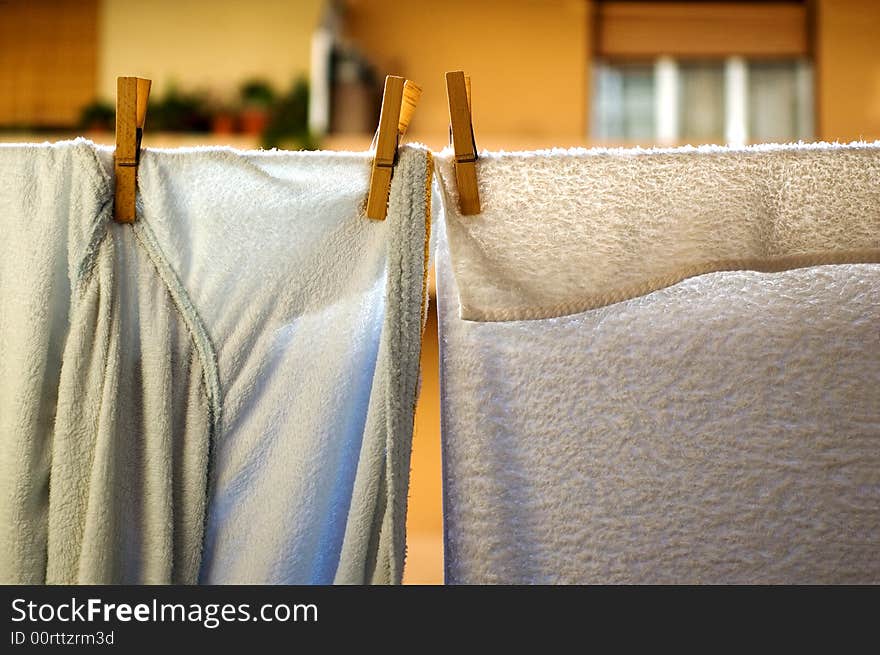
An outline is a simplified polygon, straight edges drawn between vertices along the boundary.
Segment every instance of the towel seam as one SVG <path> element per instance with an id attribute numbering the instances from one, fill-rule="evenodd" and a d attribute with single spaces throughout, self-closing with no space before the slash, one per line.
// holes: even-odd
<path id="1" fill-rule="evenodd" d="M 203 322 L 189 296 L 164 256 L 154 234 L 142 218 L 131 224 L 136 239 L 148 254 L 160 278 L 169 292 L 189 332 L 204 367 L 203 381 L 205 385 L 205 395 L 212 412 L 212 434 L 218 433 L 222 413 L 222 404 L 217 359 L 215 349 Z M 91 234 L 86 251 L 78 263 L 75 284 L 79 293 L 92 275 L 100 246 L 109 233 L 110 212 L 113 206 L 113 194 L 111 188 L 111 179 L 97 155 L 95 143 L 83 138 L 77 138 L 73 143 L 87 146 L 83 149 L 93 161 L 98 172 L 97 192 L 106 196 L 91 227 Z M 139 201 L 139 214 L 143 216 L 143 207 Z"/>
<path id="2" fill-rule="evenodd" d="M 434 160 L 431 152 L 427 150 L 426 157 L 425 182 L 424 189 L 425 194 L 424 198 L 425 202 L 425 230 L 423 264 L 422 297 L 421 311 L 422 319 L 422 335 L 423 335 L 427 319 L 427 315 L 429 307 L 428 280 L 430 256 L 430 242 L 432 226 L 431 217 L 432 199 L 431 195 L 434 170 Z"/>
<path id="3" fill-rule="evenodd" d="M 770 257 L 740 258 L 715 260 L 690 266 L 652 278 L 641 283 L 603 294 L 588 295 L 574 301 L 552 305 L 533 307 L 519 307 L 504 309 L 482 309 L 468 305 L 460 304 L 460 319 L 475 322 L 506 322 L 560 318 L 600 308 L 620 302 L 633 299 L 668 287 L 693 277 L 718 272 L 750 271 L 766 273 L 776 273 L 815 266 L 853 264 L 871 264 L 880 263 L 880 248 L 869 248 L 844 251 L 819 253 L 803 253 Z"/>
<path id="4" fill-rule="evenodd" d="M 93 142 L 83 138 L 78 138 L 72 142 L 77 148 L 77 152 L 81 152 L 92 161 L 93 166 L 88 166 L 87 170 L 97 171 L 96 176 L 91 178 L 95 183 L 94 191 L 98 198 L 103 198 L 90 227 L 90 234 L 85 251 L 77 263 L 75 271 L 74 287 L 77 293 L 82 293 L 84 285 L 87 285 L 95 266 L 98 251 L 108 232 L 107 228 L 110 220 L 110 213 L 113 207 L 114 197 L 110 178 L 99 158 Z"/>
<path id="5" fill-rule="evenodd" d="M 184 322 L 197 355 L 202 362 L 201 390 L 207 402 L 209 411 L 209 429 L 207 449 L 207 465 L 205 473 L 204 511 L 202 518 L 202 530 L 198 570 L 195 574 L 197 582 L 205 549 L 210 500 L 213 488 L 215 444 L 219 438 L 222 416 L 222 392 L 219 379 L 219 367 L 215 349 L 205 326 L 186 290 L 177 277 L 163 253 L 149 225 L 142 219 L 131 225 L 137 242 L 148 255 L 160 279 L 164 284 L 180 317 Z"/>

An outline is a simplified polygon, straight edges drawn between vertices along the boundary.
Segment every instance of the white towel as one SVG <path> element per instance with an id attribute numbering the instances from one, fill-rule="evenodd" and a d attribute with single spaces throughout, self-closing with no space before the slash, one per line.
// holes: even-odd
<path id="1" fill-rule="evenodd" d="M 166 277 L 157 253 L 138 244 L 140 229 L 112 223 L 112 187 L 91 143 L 81 140 L 64 144 L 0 146 L 0 216 L 3 238 L 0 255 L 0 403 L 0 580 L 6 583 L 195 583 L 201 555 L 207 476 L 207 457 L 212 424 L 206 374 L 176 293 Z"/>
<path id="2" fill-rule="evenodd" d="M 331 583 L 392 583 L 401 581 L 410 448 L 426 290 L 430 229 L 432 158 L 424 148 L 404 147 L 394 174 L 387 221 L 375 222 L 364 217 L 370 154 L 237 152 L 223 148 L 143 152 L 139 176 L 138 222 L 123 226 L 112 221 L 112 150 L 80 141 L 55 145 L 0 147 L 0 214 L 4 235 L 0 282 L 0 472 L 0 574 L 3 582 L 128 583 Z"/>
<path id="3" fill-rule="evenodd" d="M 367 153 L 236 152 L 225 148 L 143 152 L 139 172 L 140 222 L 178 280 L 215 349 L 220 403 L 201 581 L 205 583 L 393 583 L 401 581 L 410 448 L 423 317 L 432 159 L 424 148 L 405 147 L 394 173 L 387 221 L 371 221 L 364 216 L 371 155 Z"/>
<path id="4" fill-rule="evenodd" d="M 701 273 L 728 270 L 775 271 L 820 264 L 880 261 L 880 230 L 876 210 L 880 200 L 878 144 L 766 146 L 733 149 L 710 146 L 646 150 L 577 149 L 513 154 L 483 153 L 478 166 L 484 220 L 450 214 L 449 227 L 454 271 L 460 283 L 461 317 L 476 320 L 506 320 L 561 316 L 636 297 Z M 452 205 L 458 205 L 451 186 Z"/>
<path id="5" fill-rule="evenodd" d="M 715 253 L 746 262 L 756 251 L 772 261 L 771 245 L 811 245 L 788 250 L 819 256 L 875 247 L 880 223 L 880 148 L 855 146 L 708 151 L 499 154 L 482 157 L 478 172 L 484 212 L 477 216 L 458 216 L 450 157 L 437 158 L 447 195 L 448 242 L 438 252 L 446 559 L 448 583 L 880 583 L 880 266 L 868 264 L 809 267 L 775 273 L 739 271 L 701 275 L 622 302 L 582 312 L 578 304 L 637 287 L 631 280 L 658 279 L 657 270 L 683 271 L 685 262 L 712 262 Z M 695 216 L 717 233 L 702 246 L 679 251 L 675 237 L 691 234 Z"/>

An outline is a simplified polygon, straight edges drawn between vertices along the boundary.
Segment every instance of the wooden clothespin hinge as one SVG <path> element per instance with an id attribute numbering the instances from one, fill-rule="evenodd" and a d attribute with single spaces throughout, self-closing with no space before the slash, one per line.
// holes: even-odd
<path id="1" fill-rule="evenodd" d="M 450 118 L 450 132 L 454 153 L 454 167 L 459 198 L 459 210 L 462 215 L 474 215 L 481 213 L 481 208 L 476 171 L 476 164 L 478 157 L 473 128 L 471 101 L 470 77 L 465 75 L 463 71 L 446 72 L 446 81 Z"/>
<path id="2" fill-rule="evenodd" d="M 117 83 L 116 128 L 116 147 L 114 155 L 115 186 L 114 205 L 114 217 L 117 222 L 134 223 L 136 216 L 135 202 L 136 194 L 137 169 L 139 164 L 140 150 L 151 81 L 146 79 L 133 77 L 118 77 Z"/>
<path id="3" fill-rule="evenodd" d="M 398 76 L 386 76 L 378 130 L 374 139 L 375 155 L 372 166 L 369 193 L 367 201 L 366 215 L 371 219 L 382 220 L 386 219 L 388 199 L 393 171 L 397 161 L 397 152 L 401 137 L 406 133 L 421 94 L 421 88 L 413 82 Z"/>

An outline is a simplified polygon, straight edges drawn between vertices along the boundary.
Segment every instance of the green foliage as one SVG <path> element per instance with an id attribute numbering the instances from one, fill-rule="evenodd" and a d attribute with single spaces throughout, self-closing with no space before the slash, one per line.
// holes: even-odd
<path id="1" fill-rule="evenodd" d="M 267 148 L 284 147 L 295 149 L 315 149 L 319 146 L 317 140 L 309 133 L 308 120 L 309 90 L 308 80 L 301 77 L 294 82 L 290 91 L 279 99 L 274 105 L 272 109 L 269 122 L 263 136 L 263 147 Z"/>
<path id="2" fill-rule="evenodd" d="M 308 130 L 309 85 L 307 79 L 300 77 L 293 84 L 287 93 L 278 98 L 268 83 L 257 80 L 249 81 L 240 88 L 241 104 L 242 109 L 265 109 L 268 113 L 268 121 L 262 136 L 262 146 L 266 148 L 317 149 L 320 144 Z M 210 132 L 213 116 L 220 114 L 229 114 L 234 109 L 212 100 L 203 93 L 181 91 L 172 84 L 162 98 L 153 98 L 148 107 L 146 123 L 150 131 L 193 132 Z M 115 109 L 111 104 L 96 101 L 83 108 L 80 117 L 80 129 L 102 129 L 112 132 L 115 122 Z"/>
<path id="3" fill-rule="evenodd" d="M 240 88 L 240 95 L 243 106 L 270 107 L 275 100 L 276 95 L 270 84 L 263 80 L 256 79 L 245 82 Z"/>
<path id="4" fill-rule="evenodd" d="M 81 111 L 79 121 L 79 129 L 94 130 L 94 129 L 109 131 L 113 130 L 115 126 L 115 109 L 111 104 L 97 100 L 83 107 Z"/>
<path id="5" fill-rule="evenodd" d="M 205 132 L 210 130 L 211 114 L 205 98 L 202 94 L 181 92 L 171 85 L 163 98 L 149 105 L 147 113 L 147 121 L 148 129 L 159 131 Z"/>

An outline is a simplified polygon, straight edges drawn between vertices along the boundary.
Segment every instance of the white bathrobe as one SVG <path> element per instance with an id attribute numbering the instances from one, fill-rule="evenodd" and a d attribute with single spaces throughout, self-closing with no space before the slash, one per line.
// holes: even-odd
<path id="1" fill-rule="evenodd" d="M 0 367 L 0 466 L 2 470 L 0 573 L 4 582 L 194 583 L 396 583 L 402 577 L 407 484 L 421 334 L 426 307 L 425 285 L 430 229 L 432 159 L 424 148 L 403 148 L 393 181 L 387 221 L 375 222 L 363 216 L 371 161 L 368 153 L 239 152 L 222 148 L 143 152 L 139 172 L 138 220 L 131 226 L 112 222 L 112 151 L 81 141 L 54 145 L 0 147 L 0 214 L 5 236 L 0 286 Z"/>
<path id="2" fill-rule="evenodd" d="M 210 376 L 180 308 L 180 298 L 163 280 L 159 253 L 139 245 L 142 224 L 135 229 L 112 222 L 112 186 L 93 144 L 82 140 L 58 144 L 0 146 L 0 221 L 4 227 L 0 259 L 0 397 L 0 579 L 5 583 L 195 583 L 201 559 L 209 448 L 214 427 L 209 387 Z"/>

